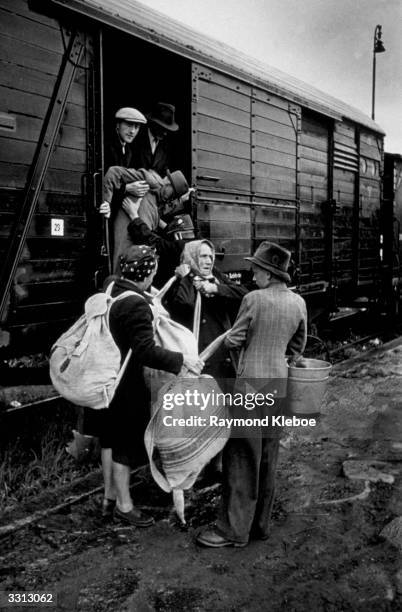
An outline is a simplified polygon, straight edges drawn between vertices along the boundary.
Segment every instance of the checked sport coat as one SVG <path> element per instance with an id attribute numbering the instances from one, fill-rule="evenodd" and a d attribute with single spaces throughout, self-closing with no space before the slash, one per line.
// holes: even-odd
<path id="1" fill-rule="evenodd" d="M 307 313 L 304 299 L 289 289 L 283 281 L 273 281 L 268 288 L 253 291 L 244 296 L 237 318 L 225 341 L 227 348 L 240 350 L 240 354 L 237 374 L 237 378 L 264 379 L 287 379 L 288 373 L 285 355 L 296 355 L 301 354 L 305 347 L 307 330 Z"/>

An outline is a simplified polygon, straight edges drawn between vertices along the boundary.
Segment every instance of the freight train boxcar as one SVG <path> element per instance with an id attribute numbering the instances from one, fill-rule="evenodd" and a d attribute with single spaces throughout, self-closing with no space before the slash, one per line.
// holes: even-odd
<path id="1" fill-rule="evenodd" d="M 385 292 L 388 298 L 388 309 L 395 315 L 400 314 L 400 275 L 402 255 L 402 156 L 398 154 L 385 153 L 383 183 L 382 222 L 382 232 L 380 236 L 381 246 L 380 255 L 383 267 Z"/>
<path id="2" fill-rule="evenodd" d="M 1 317 L 1 343 L 27 350 L 31 343 L 48 343 L 79 312 L 84 298 L 94 289 L 94 278 L 107 254 L 102 241 L 101 221 L 97 212 L 103 168 L 103 143 L 117 107 L 134 106 L 145 112 L 158 99 L 175 105 L 180 129 L 175 137 L 176 167 L 182 169 L 197 191 L 192 208 L 200 234 L 211 239 L 223 257 L 220 263 L 223 270 L 238 278 L 246 271 L 245 259 L 264 238 L 278 242 L 293 251 L 293 283 L 308 300 L 312 313 L 336 308 L 336 304 L 363 295 L 374 295 L 382 283 L 381 236 L 381 176 L 383 165 L 383 130 L 363 113 L 301 82 L 202 35 L 132 0 L 0 0 L 0 86 L 1 92 L 0 113 Z"/>

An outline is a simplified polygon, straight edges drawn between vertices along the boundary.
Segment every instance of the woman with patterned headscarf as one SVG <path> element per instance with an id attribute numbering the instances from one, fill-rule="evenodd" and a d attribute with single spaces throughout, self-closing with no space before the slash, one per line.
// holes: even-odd
<path id="1" fill-rule="evenodd" d="M 122 364 L 130 348 L 132 353 L 107 413 L 108 442 L 111 448 L 102 448 L 102 458 L 105 481 L 105 497 L 103 505 L 104 516 L 113 514 L 114 519 L 138 527 L 147 527 L 153 523 L 153 519 L 134 507 L 129 491 L 130 469 L 148 461 L 143 441 L 144 433 L 150 417 L 150 393 L 144 381 L 144 366 L 178 374 L 183 366 L 195 374 L 199 374 L 203 365 L 202 361 L 181 353 L 165 349 L 154 344 L 153 317 L 146 291 L 150 288 L 157 269 L 157 257 L 154 249 L 144 245 L 132 245 L 126 249 L 120 259 L 120 276 L 114 282 L 110 295 L 115 298 L 129 290 L 133 293 L 113 303 L 110 309 L 109 318 L 110 331 L 121 352 Z"/>
<path id="2" fill-rule="evenodd" d="M 215 250 L 213 244 L 208 240 L 204 239 L 189 242 L 185 244 L 181 259 L 182 264 L 179 268 L 179 272 L 184 273 L 183 277 L 177 280 L 166 297 L 166 305 L 173 319 L 189 328 L 194 330 L 194 318 L 197 296 L 200 301 L 200 312 L 198 342 L 200 353 L 215 339 L 230 328 L 236 316 L 241 300 L 247 291 L 241 286 L 234 283 L 224 274 L 220 272 L 214 267 L 215 257 Z M 227 379 L 235 377 L 235 372 L 229 352 L 223 344 L 206 363 L 203 373 L 210 374 L 216 378 Z"/>

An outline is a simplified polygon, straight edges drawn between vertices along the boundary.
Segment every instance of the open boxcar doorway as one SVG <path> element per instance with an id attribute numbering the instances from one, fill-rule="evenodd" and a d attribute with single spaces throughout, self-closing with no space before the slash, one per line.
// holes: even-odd
<path id="1" fill-rule="evenodd" d="M 175 118 L 180 130 L 167 134 L 171 144 L 171 157 L 170 170 L 180 169 L 185 175 L 189 183 L 191 179 L 191 62 L 155 45 L 113 29 L 104 29 L 102 51 L 103 59 L 103 118 L 105 143 L 114 129 L 114 114 L 121 107 L 135 107 L 146 115 L 157 101 L 175 105 Z"/>

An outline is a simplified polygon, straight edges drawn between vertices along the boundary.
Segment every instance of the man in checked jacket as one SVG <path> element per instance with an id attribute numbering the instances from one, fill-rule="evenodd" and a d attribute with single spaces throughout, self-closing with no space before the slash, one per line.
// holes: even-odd
<path id="1" fill-rule="evenodd" d="M 294 359 L 302 353 L 306 342 L 307 316 L 305 303 L 302 297 L 291 291 L 285 283 L 291 281 L 287 272 L 291 253 L 275 243 L 263 242 L 258 248 L 254 256 L 245 259 L 251 261 L 255 281 L 259 289 L 244 295 L 237 318 L 226 340 L 226 346 L 230 349 L 240 349 L 240 355 L 237 372 L 237 385 L 256 392 L 270 385 L 275 395 L 275 403 L 270 414 L 283 414 L 287 383 L 287 369 L 286 354 Z M 252 428 L 244 427 L 240 435 L 232 429 L 232 435 L 223 451 L 223 493 L 220 516 L 215 529 L 202 531 L 197 540 L 201 545 L 212 547 L 232 546 L 239 547 L 246 546 L 250 538 L 267 540 L 270 517 L 275 495 L 275 472 L 279 448 L 278 428 L 259 426 Z M 266 407 L 261 411 L 247 411 L 242 407 L 243 414 L 229 415 L 250 418 L 267 415 Z"/>

